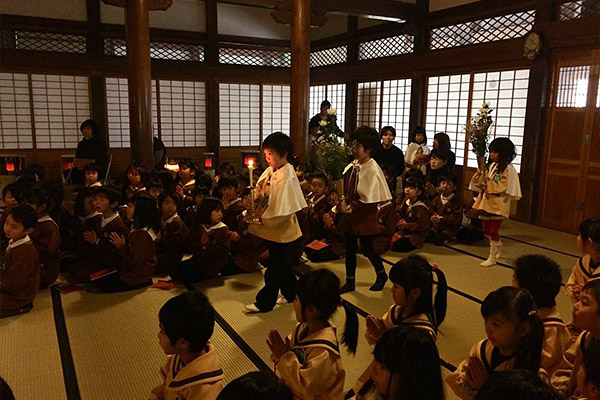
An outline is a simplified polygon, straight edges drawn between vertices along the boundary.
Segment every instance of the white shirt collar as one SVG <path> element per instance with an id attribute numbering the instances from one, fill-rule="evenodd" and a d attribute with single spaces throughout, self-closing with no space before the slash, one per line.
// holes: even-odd
<path id="1" fill-rule="evenodd" d="M 313 196 L 311 199 L 311 203 L 313 206 L 317 204 L 320 201 L 326 197 L 326 196 L 327 195 L 323 194 L 315 200 Z"/>
<path id="2" fill-rule="evenodd" d="M 455 194 L 453 193 L 452 193 L 448 196 L 447 197 L 442 194 L 440 196 L 442 203 L 443 204 L 445 205 L 446 204 L 453 198 Z"/>
<path id="3" fill-rule="evenodd" d="M 88 215 L 83 218 L 82 217 L 82 222 L 85 221 L 86 221 L 97 216 L 98 215 L 103 215 L 100 212 L 96 211 L 94 211 L 94 212 Z"/>
<path id="4" fill-rule="evenodd" d="M 391 204 L 392 204 L 392 202 L 388 200 L 388 201 L 382 203 L 378 203 L 377 208 L 378 206 L 378 210 L 380 210 Z"/>
<path id="5" fill-rule="evenodd" d="M 164 225 L 166 225 L 170 223 L 176 218 L 178 217 L 178 213 L 176 213 L 168 219 L 163 221 Z"/>
<path id="6" fill-rule="evenodd" d="M 17 247 L 23 244 L 27 243 L 31 241 L 30 237 L 27 234 L 25 237 L 16 241 L 10 240 L 8 245 L 7 250 L 10 249 Z"/>
<path id="7" fill-rule="evenodd" d="M 142 230 L 147 232 L 150 236 L 152 240 L 152 241 L 156 241 L 157 237 L 158 237 L 157 235 L 152 228 L 146 227 L 147 228 L 143 228 Z"/>
<path id="8" fill-rule="evenodd" d="M 102 215 L 101 226 L 101 227 L 105 227 L 107 225 L 111 222 L 118 217 L 119 217 L 119 215 L 116 211 L 114 215 L 110 217 L 105 219 Z"/>
<path id="9" fill-rule="evenodd" d="M 220 229 L 218 228 L 226 227 L 226 226 L 222 221 L 212 226 L 208 226 L 207 224 L 203 224 L 203 226 L 207 234 L 213 230 Z"/>
<path id="10" fill-rule="evenodd" d="M 183 186 L 183 187 L 194 186 L 195 184 L 195 179 L 193 179 L 191 180 L 184 185 Z"/>

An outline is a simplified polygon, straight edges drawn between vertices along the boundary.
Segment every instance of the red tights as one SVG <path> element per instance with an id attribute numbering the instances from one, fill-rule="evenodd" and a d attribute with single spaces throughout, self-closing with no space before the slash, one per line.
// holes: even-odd
<path id="1" fill-rule="evenodd" d="M 493 219 L 489 220 L 482 220 L 483 227 L 484 233 L 491 241 L 496 242 L 500 241 L 499 231 L 503 220 L 499 219 Z"/>

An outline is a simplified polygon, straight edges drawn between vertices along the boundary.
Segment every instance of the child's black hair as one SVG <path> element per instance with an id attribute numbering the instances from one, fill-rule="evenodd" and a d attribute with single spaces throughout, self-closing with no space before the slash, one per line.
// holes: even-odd
<path id="1" fill-rule="evenodd" d="M 96 188 L 81 188 L 77 194 L 74 204 L 74 215 L 77 217 L 85 217 L 85 213 L 84 204 L 86 198 L 93 198 L 96 194 L 97 191 Z"/>
<path id="2" fill-rule="evenodd" d="M 248 187 L 244 188 L 244 189 L 241 194 L 241 198 L 243 198 L 252 194 L 252 190 Z"/>
<path id="3" fill-rule="evenodd" d="M 31 170 L 26 169 L 22 169 L 16 174 L 15 179 L 19 181 L 22 180 L 33 182 L 35 183 L 39 181 L 39 178 L 35 172 Z"/>
<path id="4" fill-rule="evenodd" d="M 197 174 L 195 178 L 195 185 L 198 186 L 202 186 L 208 188 L 209 190 L 212 188 L 213 184 L 213 179 L 210 175 L 203 173 L 199 174 Z"/>
<path id="5" fill-rule="evenodd" d="M 475 400 L 541 400 L 562 400 L 561 396 L 539 378 L 536 373 L 527 370 L 519 369 L 514 369 L 510 370 L 495 372 L 488 377 L 475 396 Z"/>
<path id="6" fill-rule="evenodd" d="M 208 187 L 204 186 L 198 186 L 200 185 L 196 186 L 192 189 L 191 194 L 192 197 L 201 196 L 207 197 L 210 196 L 210 190 Z"/>
<path id="7" fill-rule="evenodd" d="M 350 143 L 355 141 L 359 143 L 364 147 L 365 151 L 371 151 L 380 145 L 380 139 L 379 135 L 375 129 L 365 125 L 363 125 L 355 130 L 350 137 Z"/>
<path id="8" fill-rule="evenodd" d="M 600 245 L 600 217 L 590 217 L 581 222 L 579 226 L 579 233 L 584 242 L 588 239 L 591 239 L 596 245 Z"/>
<path id="9" fill-rule="evenodd" d="M 302 172 L 305 176 L 306 179 L 310 173 L 311 175 L 314 171 L 313 165 L 310 163 L 297 163 L 299 164 L 295 167 L 296 171 L 298 171 Z"/>
<path id="10" fill-rule="evenodd" d="M 136 162 L 134 162 L 127 167 L 126 171 L 126 175 L 128 175 L 130 171 L 135 170 L 137 171 L 140 176 L 140 183 L 142 187 L 146 187 L 150 175 L 150 171 Z M 127 176 L 126 177 L 128 180 Z"/>
<path id="11" fill-rule="evenodd" d="M 318 172 L 313 174 L 312 174 L 310 178 L 310 182 L 312 183 L 312 180 L 317 179 L 322 180 L 327 188 L 329 181 L 327 177 L 324 173 L 320 172 Z"/>
<path id="12" fill-rule="evenodd" d="M 325 107 L 331 108 L 329 107 L 331 107 L 331 103 L 327 100 L 323 100 L 320 105 L 320 109 L 321 109 Z"/>
<path id="13" fill-rule="evenodd" d="M 237 175 L 238 183 L 241 182 L 243 182 L 244 186 L 249 186 L 250 181 L 249 178 L 249 174 L 246 172 L 242 173 Z"/>
<path id="14" fill-rule="evenodd" d="M 133 227 L 138 229 L 151 228 L 156 232 L 160 232 L 160 214 L 158 209 L 156 200 L 151 196 L 144 192 L 138 192 L 129 201 L 135 205 L 133 220 Z"/>
<path id="15" fill-rule="evenodd" d="M 438 149 L 443 150 L 441 151 L 447 152 L 451 150 L 451 145 L 449 136 L 445 133 L 443 132 L 439 132 L 434 135 L 434 140 L 438 140 Z"/>
<path id="16" fill-rule="evenodd" d="M 221 189 L 229 187 L 237 188 L 237 178 L 235 175 L 225 174 L 219 177 L 218 186 Z"/>
<path id="17" fill-rule="evenodd" d="M 229 175 L 235 175 L 235 169 L 232 163 L 228 162 L 225 162 L 220 164 L 217 168 L 217 175 L 221 176 L 226 174 Z"/>
<path id="18" fill-rule="evenodd" d="M 396 129 L 392 126 L 384 126 L 380 131 L 380 138 L 382 138 L 386 132 L 391 132 L 394 137 L 396 137 Z"/>
<path id="19" fill-rule="evenodd" d="M 15 400 L 14 394 L 13 393 L 10 387 L 4 379 L 0 377 L 0 399 L 5 400 Z"/>
<path id="20" fill-rule="evenodd" d="M 161 180 L 155 179 L 149 179 L 147 189 L 149 191 L 153 188 L 160 188 L 162 192 L 163 191 L 165 190 L 165 186 L 163 182 Z"/>
<path id="21" fill-rule="evenodd" d="M 412 255 L 399 261 L 393 265 L 390 271 L 389 275 L 391 282 L 402 287 L 407 295 L 412 289 L 419 289 L 421 293 L 412 311 L 412 315 L 423 314 L 427 314 L 434 325 L 435 329 L 442 323 L 446 316 L 447 302 L 447 292 L 448 288 L 446 278 L 441 269 L 432 266 L 424 257 L 417 255 Z M 435 299 L 433 297 L 433 286 L 434 282 L 433 277 L 434 272 L 437 278 L 437 288 Z"/>
<path id="22" fill-rule="evenodd" d="M 42 165 L 38 164 L 29 164 L 26 168 L 26 170 L 32 172 L 36 175 L 38 179 L 36 179 L 40 182 L 44 181 L 46 176 L 46 170 Z"/>
<path id="23" fill-rule="evenodd" d="M 211 213 L 216 210 L 223 210 L 223 206 L 222 201 L 218 199 L 213 197 L 208 197 L 203 200 L 201 205 L 198 208 L 195 216 L 194 223 L 210 225 L 211 223 Z"/>
<path id="24" fill-rule="evenodd" d="M 442 379 L 439 354 L 435 343 L 429 334 L 423 330 L 409 325 L 399 325 L 385 332 L 376 344 L 373 352 L 375 360 L 390 374 L 389 385 L 393 381 L 392 377 L 397 375 L 398 383 L 396 399 L 425 400 L 444 400 L 444 384 Z"/>
<path id="25" fill-rule="evenodd" d="M 83 169 L 84 174 L 88 172 L 89 171 L 91 171 L 99 173 L 101 168 L 98 164 L 93 163 L 89 163 L 85 165 Z"/>
<path id="26" fill-rule="evenodd" d="M 583 363 L 585 371 L 585 375 L 584 380 L 585 383 L 590 383 L 600 390 L 600 340 L 592 340 L 590 344 L 583 353 Z"/>
<path id="27" fill-rule="evenodd" d="M 89 127 L 91 129 L 92 133 L 93 136 L 97 136 L 98 132 L 98 125 L 94 120 L 90 119 L 86 120 L 80 125 L 80 131 L 83 132 L 83 130 L 85 127 Z"/>
<path id="28" fill-rule="evenodd" d="M 101 186 L 103 187 L 98 187 L 96 190 L 96 195 L 98 196 L 102 196 L 106 197 L 111 205 L 116 202 L 117 206 L 121 200 L 122 196 L 120 191 L 116 188 L 112 186 Z"/>
<path id="29" fill-rule="evenodd" d="M 541 255 L 527 255 L 519 257 L 516 261 L 515 268 L 514 277 L 520 288 L 527 289 L 533 298 L 537 308 L 550 308 L 556 306 L 556 297 L 561 289 L 562 277 L 558 264 L 548 257 Z"/>
<path id="30" fill-rule="evenodd" d="M 61 184 L 44 183 L 42 184 L 36 184 L 23 194 L 23 199 L 27 204 L 34 205 L 45 205 L 45 213 L 49 215 L 54 219 L 58 216 L 58 214 L 64 196 L 62 186 Z"/>
<path id="31" fill-rule="evenodd" d="M 443 181 L 452 182 L 455 188 L 458 184 L 458 178 L 454 173 L 450 172 L 448 172 L 438 178 L 438 185 Z"/>
<path id="32" fill-rule="evenodd" d="M 266 137 L 262 144 L 263 151 L 265 149 L 269 149 L 277 153 L 281 157 L 285 156 L 288 161 L 293 157 L 293 144 L 291 138 L 287 135 L 281 132 L 274 132 Z"/>
<path id="33" fill-rule="evenodd" d="M 3 188 L 2 193 L 3 198 L 10 192 L 13 198 L 19 203 L 23 203 L 23 195 L 36 183 L 26 180 L 19 180 L 11 183 L 7 185 Z"/>
<path id="34" fill-rule="evenodd" d="M 290 389 L 272 373 L 255 371 L 241 376 L 228 383 L 218 395 L 217 400 L 237 400 L 241 399 L 248 400 L 293 400 L 293 395 Z"/>
<path id="35" fill-rule="evenodd" d="M 504 137 L 500 137 L 495 139 L 490 143 L 489 148 L 490 153 L 493 151 L 498 152 L 499 157 L 498 162 L 498 173 L 502 174 L 510 163 L 514 160 L 517 154 L 515 146 L 512 141 L 508 138 Z"/>
<path id="36" fill-rule="evenodd" d="M 191 158 L 183 158 L 179 160 L 178 165 L 180 169 L 183 167 L 189 168 L 194 173 L 198 171 L 198 166 L 193 162 Z"/>
<path id="37" fill-rule="evenodd" d="M 311 307 L 316 311 L 318 319 L 326 323 L 341 304 L 344 309 L 346 317 L 346 322 L 341 342 L 346 345 L 349 351 L 354 354 L 356 350 L 358 342 L 358 318 L 355 310 L 350 304 L 342 300 L 339 294 L 340 282 L 338 277 L 332 272 L 326 269 L 320 268 L 304 273 L 299 279 L 296 284 L 295 291 L 301 305 L 303 316 L 306 309 Z"/>
<path id="38" fill-rule="evenodd" d="M 417 126 L 414 130 L 412 136 L 410 136 L 409 141 L 410 142 L 415 142 L 416 144 L 416 135 L 420 133 L 421 134 L 423 135 L 423 142 L 419 144 L 427 144 L 427 137 L 425 129 L 421 126 Z"/>
<path id="39" fill-rule="evenodd" d="M 448 157 L 448 153 L 447 152 L 440 149 L 433 149 L 430 154 L 430 158 L 435 158 L 439 159 L 443 161 L 447 161 Z"/>
<path id="40" fill-rule="evenodd" d="M 424 189 L 425 185 L 422 179 L 409 178 L 404 181 L 403 188 L 412 187 L 422 192 L 421 193 L 421 194 L 417 196 L 417 200 L 419 200 L 425 202 L 427 201 L 427 195 Z"/>
<path id="41" fill-rule="evenodd" d="M 159 312 L 159 321 L 165 334 L 169 339 L 173 347 L 179 339 L 183 339 L 189 342 L 189 351 L 194 352 L 201 352 L 206 346 L 208 341 L 213 334 L 215 313 L 214 309 L 206 296 L 202 293 L 194 291 L 189 291 L 168 300 L 162 307 Z"/>
<path id="42" fill-rule="evenodd" d="M 6 216 L 11 215 L 15 222 L 19 223 L 23 225 L 24 229 L 34 228 L 37 224 L 38 216 L 35 210 L 29 206 L 25 204 L 21 204 L 8 211 Z"/>
<path id="43" fill-rule="evenodd" d="M 588 281 L 583 287 L 581 292 L 583 293 L 584 292 L 591 291 L 595 299 L 598 306 L 598 313 L 600 313 L 600 280 L 591 280 L 593 281 Z"/>
<path id="44" fill-rule="evenodd" d="M 395 177 L 397 172 L 396 171 L 394 167 L 390 164 L 388 163 L 384 163 L 380 165 L 381 170 L 386 174 L 386 173 L 390 176 Z"/>
<path id="45" fill-rule="evenodd" d="M 421 170 L 416 168 L 410 168 L 404 175 L 404 182 L 405 182 L 410 179 L 415 179 L 420 180 L 423 184 L 424 186 L 424 180 L 425 178 Z"/>
<path id="46" fill-rule="evenodd" d="M 535 311 L 535 304 L 533 299 L 529 292 L 525 289 L 520 289 L 506 286 L 493 291 L 485 298 L 481 307 L 481 313 L 484 318 L 488 318 L 497 314 L 501 314 L 514 325 L 518 330 L 523 323 L 530 323 L 530 328 L 529 333 L 521 339 L 516 351 L 515 368 L 525 369 L 530 371 L 537 372 L 540 365 L 544 331 L 543 325 Z"/>
<path id="47" fill-rule="evenodd" d="M 181 211 L 180 210 L 181 204 L 181 200 L 179 196 L 174 192 L 171 192 L 167 193 L 162 193 L 159 199 L 159 204 L 162 208 L 162 203 L 168 198 L 172 200 L 176 205 L 177 212 Z"/>

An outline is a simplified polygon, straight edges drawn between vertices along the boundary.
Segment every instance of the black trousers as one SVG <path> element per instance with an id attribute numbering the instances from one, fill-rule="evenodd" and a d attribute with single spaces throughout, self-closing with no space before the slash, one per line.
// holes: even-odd
<path id="1" fill-rule="evenodd" d="M 308 259 L 312 262 L 322 262 L 336 260 L 341 258 L 335 254 L 330 245 L 319 250 L 315 250 L 307 247 L 305 247 L 304 251 Z"/>
<path id="2" fill-rule="evenodd" d="M 349 234 L 345 234 L 346 255 L 345 259 L 346 273 L 346 277 L 355 277 L 355 273 L 357 265 L 357 260 L 356 256 L 358 251 L 358 246 L 357 244 L 359 237 L 363 253 L 369 260 L 378 274 L 385 271 L 382 260 L 380 255 L 376 253 L 373 247 L 373 242 L 374 236 L 370 235 L 366 236 Z"/>
<path id="3" fill-rule="evenodd" d="M 122 281 L 118 273 L 114 273 L 101 278 L 93 282 L 95 286 L 100 292 L 109 293 L 122 292 L 140 289 L 149 286 L 153 284 L 152 279 L 144 283 L 133 285 L 129 285 Z"/>
<path id="4" fill-rule="evenodd" d="M 417 249 L 417 247 L 413 245 L 407 237 L 403 237 L 399 239 L 392 245 L 392 250 L 398 252 L 409 252 L 413 250 Z"/>
<path id="5" fill-rule="evenodd" d="M 267 241 L 267 247 L 269 251 L 269 264 L 264 274 L 265 286 L 257 293 L 255 304 L 262 312 L 270 311 L 275 307 L 279 291 L 281 291 L 282 295 L 290 302 L 294 300 L 296 279 L 292 266 L 292 261 L 290 257 L 290 253 L 294 242 L 286 243 L 279 243 Z"/>

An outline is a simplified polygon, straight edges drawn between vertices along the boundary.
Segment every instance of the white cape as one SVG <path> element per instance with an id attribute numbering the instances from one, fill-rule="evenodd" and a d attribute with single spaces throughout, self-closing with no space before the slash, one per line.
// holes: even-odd
<path id="1" fill-rule="evenodd" d="M 257 182 L 257 187 L 262 187 L 261 183 L 267 179 L 270 174 L 272 174 L 270 182 L 270 194 L 267 207 L 261 218 L 265 219 L 286 216 L 296 213 L 307 206 L 298 178 L 292 165 L 288 163 L 274 172 L 272 167 L 267 168 L 259 178 Z"/>
<path id="2" fill-rule="evenodd" d="M 363 164 L 359 164 L 356 160 L 349 164 L 344 170 L 344 174 L 351 168 L 358 168 L 358 184 L 357 191 L 360 198 L 360 202 L 367 204 L 372 203 L 376 203 L 391 200 L 392 196 L 382 170 L 374 159 L 371 159 Z"/>

